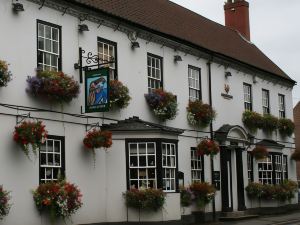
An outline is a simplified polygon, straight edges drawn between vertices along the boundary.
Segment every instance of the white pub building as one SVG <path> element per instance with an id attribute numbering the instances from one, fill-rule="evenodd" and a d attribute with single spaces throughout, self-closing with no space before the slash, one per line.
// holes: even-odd
<path id="1" fill-rule="evenodd" d="M 293 138 L 280 136 L 277 131 L 266 133 L 261 129 L 252 134 L 241 121 L 244 110 L 251 110 L 262 114 L 269 113 L 279 118 L 292 118 L 292 90 L 295 82 L 255 46 L 250 40 L 248 1 L 227 1 L 224 6 L 226 21 L 226 27 L 167 0 L 0 0 L 0 59 L 8 63 L 13 79 L 4 87 L 0 87 L 0 185 L 11 192 L 11 211 L 0 223 L 4 225 L 27 225 L 50 224 L 48 220 L 36 210 L 31 191 L 41 183 L 57 179 L 62 172 L 69 181 L 78 185 L 82 193 L 83 205 L 67 224 L 111 224 L 139 222 L 186 224 L 200 216 L 206 220 L 226 212 L 293 208 L 298 202 L 296 196 L 289 202 L 249 200 L 245 188 L 251 181 L 267 184 L 279 184 L 285 179 L 296 180 L 296 164 L 290 157 L 294 150 Z M 130 104 L 125 109 L 86 113 L 84 109 L 85 97 L 84 73 L 77 69 L 81 59 L 83 66 L 88 65 L 86 58 L 79 58 L 79 48 L 84 49 L 83 56 L 87 56 L 89 52 L 103 60 L 115 60 L 110 65 L 110 79 L 117 79 L 128 87 L 131 98 Z M 26 91 L 28 76 L 34 76 L 36 69 L 62 71 L 79 82 L 81 91 L 77 98 L 64 105 L 52 103 L 34 97 Z M 12 138 L 15 126 L 26 116 L 30 119 L 38 119 L 45 124 L 49 134 L 36 159 L 29 160 Z M 139 212 L 125 206 L 123 193 L 133 186 L 139 188 L 144 185 L 148 188 L 160 188 L 166 193 L 166 203 L 163 209 L 156 212 Z M 217 189 L 215 199 L 199 212 L 197 206 L 181 207 L 179 186 L 187 186 L 196 181 L 205 181 L 214 184 Z M 178 111 L 175 119 L 162 122 L 156 118 L 145 100 L 145 94 L 159 87 L 177 96 Z M 113 144 L 109 151 L 97 150 L 94 167 L 92 155 L 85 150 L 82 140 L 90 126 L 95 123 L 111 131 Z M 198 100 L 211 105 L 217 114 L 211 125 L 205 128 L 195 128 L 188 123 L 186 109 L 189 100 Z M 213 138 L 219 143 L 221 150 L 212 160 L 207 156 L 197 156 L 195 148 L 203 138 Z M 268 158 L 262 161 L 255 160 L 250 153 L 257 144 L 267 146 L 269 153 Z M 129 163 L 134 155 L 139 163 Z M 162 157 L 173 163 L 163 163 Z M 40 155 L 47 154 L 47 161 Z M 146 158 L 153 162 L 145 163 Z M 161 149 L 169 149 L 167 153 Z"/>

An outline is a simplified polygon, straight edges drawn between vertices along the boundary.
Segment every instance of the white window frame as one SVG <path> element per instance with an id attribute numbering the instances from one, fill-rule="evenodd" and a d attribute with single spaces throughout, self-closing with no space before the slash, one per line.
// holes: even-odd
<path id="1" fill-rule="evenodd" d="M 269 155 L 267 158 L 262 161 L 259 161 L 258 164 L 258 178 L 260 183 L 267 184 L 273 184 L 273 168 L 272 155 Z"/>
<path id="2" fill-rule="evenodd" d="M 60 41 L 61 35 L 61 27 L 60 27 L 56 25 L 41 21 L 37 20 L 37 60 L 38 68 L 45 70 L 57 71 L 61 70 L 61 39 Z M 42 61 L 40 61 L 40 53 L 42 56 Z M 56 39 L 54 33 L 57 32 Z M 50 49 L 46 47 L 49 45 Z M 46 31 L 49 31 L 50 28 L 50 33 Z M 51 35 L 46 35 L 49 34 Z"/>
<path id="3" fill-rule="evenodd" d="M 203 156 L 199 156 L 197 153 L 197 151 L 195 148 L 191 148 L 191 181 L 192 183 L 199 182 L 203 182 L 204 164 Z"/>
<path id="4" fill-rule="evenodd" d="M 176 154 L 177 148 L 176 150 L 176 145 L 172 143 L 167 143 L 163 142 L 162 145 L 162 160 L 163 180 L 163 190 L 166 192 L 175 192 L 176 190 L 176 171 L 177 165 L 176 160 Z"/>
<path id="5" fill-rule="evenodd" d="M 97 43 L 98 55 L 100 62 L 101 63 L 105 63 L 114 61 L 114 63 L 107 64 L 108 67 L 109 65 L 109 72 L 110 80 L 117 80 L 117 43 L 115 42 L 98 37 Z"/>
<path id="6" fill-rule="evenodd" d="M 245 110 L 249 110 L 252 111 L 252 86 L 249 84 L 245 83 L 243 84 L 244 100 L 244 106 Z"/>
<path id="7" fill-rule="evenodd" d="M 283 178 L 283 174 L 282 159 L 282 155 L 274 155 L 274 163 L 275 179 L 275 184 L 280 184 L 282 182 Z"/>
<path id="8" fill-rule="evenodd" d="M 279 110 L 279 118 L 285 118 L 285 113 L 286 115 L 285 110 L 285 96 L 281 94 L 278 94 L 278 98 Z"/>
<path id="9" fill-rule="evenodd" d="M 40 183 L 44 183 L 58 180 L 60 174 L 62 177 L 64 174 L 64 147 L 64 143 L 62 139 L 53 137 L 54 138 L 48 137 L 44 144 L 40 147 L 39 154 L 40 179 Z M 56 147 L 58 147 L 58 151 L 57 152 Z"/>
<path id="10" fill-rule="evenodd" d="M 253 157 L 250 152 L 247 152 L 247 169 L 248 179 L 248 183 L 251 183 L 253 180 Z"/>
<path id="11" fill-rule="evenodd" d="M 193 66 L 188 65 L 188 75 L 189 93 L 189 97 L 190 101 L 201 100 L 201 69 Z"/>
<path id="12" fill-rule="evenodd" d="M 154 90 L 156 89 L 163 88 L 162 80 L 163 76 L 163 70 L 162 72 L 163 67 L 162 62 L 163 64 L 163 60 L 162 57 L 156 56 L 152 54 L 148 53 L 147 56 L 147 65 L 148 83 L 148 93 L 150 93 Z"/>
<path id="13" fill-rule="evenodd" d="M 129 150 L 129 177 L 130 187 L 140 189 L 138 188 L 157 188 L 157 177 L 156 156 L 156 143 L 154 142 L 130 142 L 129 144 L 128 142 Z M 153 170 L 154 168 L 155 174 L 154 178 L 149 179 L 149 174 L 150 170 Z M 136 145 L 137 149 L 136 156 L 132 154 L 132 150 L 131 146 L 133 146 Z M 154 153 L 148 153 L 148 148 L 150 145 L 154 145 Z M 135 179 L 131 178 L 131 174 L 135 169 L 137 172 L 137 178 Z M 153 165 L 147 165 L 149 164 L 149 160 L 148 160 L 150 156 L 154 158 L 154 162 Z M 132 157 L 137 157 L 137 165 L 133 165 Z M 140 162 L 141 158 L 145 158 L 145 165 L 140 165 Z M 141 153 L 141 146 L 145 144 L 145 152 Z M 134 187 L 131 182 L 136 182 L 138 183 L 138 187 Z M 141 173 L 143 172 L 145 178 L 141 178 Z M 153 181 L 153 186 L 151 187 L 150 185 L 150 181 Z"/>
<path id="14" fill-rule="evenodd" d="M 270 98 L 269 91 L 270 90 L 262 89 L 262 102 L 263 114 L 270 114 Z"/>

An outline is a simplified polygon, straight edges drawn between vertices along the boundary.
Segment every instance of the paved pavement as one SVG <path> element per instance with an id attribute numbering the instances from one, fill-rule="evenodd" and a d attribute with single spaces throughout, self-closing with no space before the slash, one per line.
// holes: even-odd
<path id="1" fill-rule="evenodd" d="M 295 211 L 289 214 L 284 214 L 268 216 L 262 216 L 254 219 L 244 220 L 233 222 L 225 222 L 211 223 L 207 223 L 207 225 L 300 225 L 300 211 Z"/>

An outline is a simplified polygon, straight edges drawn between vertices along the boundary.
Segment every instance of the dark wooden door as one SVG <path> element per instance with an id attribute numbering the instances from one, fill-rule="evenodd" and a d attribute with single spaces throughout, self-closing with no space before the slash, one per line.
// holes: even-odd
<path id="1" fill-rule="evenodd" d="M 236 166 L 237 184 L 237 189 L 238 207 L 238 211 L 242 211 L 246 209 L 245 205 L 244 188 L 244 183 L 243 170 L 244 170 L 243 166 L 242 151 L 244 149 L 238 148 L 235 149 L 236 155 Z"/>
<path id="2" fill-rule="evenodd" d="M 233 211 L 233 207 L 232 188 L 232 179 L 231 154 L 231 150 L 225 147 L 222 147 L 220 156 L 221 158 L 221 184 L 222 204 L 222 211 L 225 212 L 229 212 Z"/>

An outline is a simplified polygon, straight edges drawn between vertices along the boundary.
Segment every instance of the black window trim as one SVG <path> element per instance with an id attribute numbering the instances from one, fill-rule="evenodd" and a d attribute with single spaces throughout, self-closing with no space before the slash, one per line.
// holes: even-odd
<path id="1" fill-rule="evenodd" d="M 62 158 L 61 163 L 61 176 L 64 177 L 65 177 L 65 137 L 63 136 L 52 135 L 48 135 L 47 138 L 50 139 L 60 140 L 61 142 L 61 160 Z M 39 184 L 43 183 L 41 181 L 41 171 L 40 162 L 41 164 L 40 159 L 41 161 L 40 153 L 39 154 Z"/>
<path id="2" fill-rule="evenodd" d="M 115 52 L 114 65 L 115 63 L 115 72 L 114 77 L 115 75 L 115 80 L 118 80 L 118 52 L 117 48 L 118 46 L 117 42 L 112 41 L 98 36 L 97 39 L 97 53 L 98 51 L 98 42 L 103 42 L 110 45 L 114 46 Z"/>
<path id="3" fill-rule="evenodd" d="M 160 87 L 163 91 L 164 89 L 164 76 L 163 67 L 164 69 L 163 64 L 163 57 L 158 55 L 157 55 L 147 52 L 147 61 L 145 62 L 149 62 L 148 61 L 148 56 L 152 57 L 157 58 L 161 61 L 161 78 Z M 147 64 L 147 83 L 148 83 L 148 63 Z M 148 88 L 148 84 L 147 84 L 147 88 Z"/>
<path id="4" fill-rule="evenodd" d="M 127 138 L 129 139 L 125 139 L 126 163 L 126 182 L 127 190 L 130 190 L 129 175 L 129 143 L 133 143 L 137 142 L 141 143 L 142 142 L 155 142 L 156 144 L 156 160 L 157 180 L 157 189 L 162 189 L 163 191 L 163 182 L 162 184 L 163 179 L 162 174 L 163 170 L 162 163 L 162 143 L 168 143 L 175 144 L 176 148 L 176 159 L 175 180 L 175 191 L 173 192 L 166 191 L 166 193 L 180 193 L 179 189 L 178 172 L 178 140 L 174 139 L 158 138 Z"/>
<path id="5" fill-rule="evenodd" d="M 199 72 L 199 89 L 200 87 L 199 94 L 199 100 L 202 100 L 202 86 L 201 77 L 202 79 L 201 72 L 201 68 L 199 67 L 194 66 L 189 64 L 188 67 L 188 72 L 189 73 L 189 69 L 191 69 L 198 70 Z M 189 96 L 190 98 L 190 93 Z M 189 78 L 189 74 L 188 75 Z"/>
<path id="6" fill-rule="evenodd" d="M 41 24 L 53 27 L 59 29 L 59 54 L 58 67 L 58 71 L 62 71 L 62 26 L 45 21 L 37 19 L 36 26 L 36 51 L 37 49 L 36 56 L 36 62 L 37 68 L 39 68 L 38 61 L 38 28 L 38 24 Z"/>

